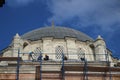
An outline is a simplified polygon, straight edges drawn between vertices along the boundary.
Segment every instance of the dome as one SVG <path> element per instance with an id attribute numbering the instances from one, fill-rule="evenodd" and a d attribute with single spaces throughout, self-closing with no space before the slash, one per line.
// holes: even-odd
<path id="1" fill-rule="evenodd" d="M 32 40 L 32 41 L 41 39 L 45 37 L 53 37 L 57 39 L 62 39 L 66 37 L 77 38 L 79 40 L 83 41 L 90 40 L 94 40 L 85 34 L 81 32 L 70 28 L 64 27 L 42 27 L 44 28 L 40 28 L 36 29 L 24 34 L 24 35 L 21 36 L 22 39 Z"/>

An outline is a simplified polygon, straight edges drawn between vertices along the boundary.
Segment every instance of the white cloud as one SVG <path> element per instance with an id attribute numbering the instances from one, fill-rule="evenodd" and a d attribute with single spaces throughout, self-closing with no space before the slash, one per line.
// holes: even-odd
<path id="1" fill-rule="evenodd" d="M 47 4 L 49 9 L 53 16 L 48 19 L 48 21 L 55 20 L 56 24 L 61 24 L 67 21 L 71 21 L 73 19 L 77 17 L 77 23 L 74 24 L 81 25 L 80 27 L 86 27 L 90 26 L 95 25 L 99 26 L 103 31 L 108 31 L 112 32 L 116 30 L 118 28 L 120 28 L 120 26 L 117 26 L 117 27 L 114 25 L 118 24 L 120 25 L 120 0 L 48 0 L 48 3 Z M 115 26 L 117 28 L 114 28 Z"/>
<path id="2" fill-rule="evenodd" d="M 9 6 L 23 6 L 27 5 L 32 2 L 36 0 L 6 0 L 6 2 L 8 5 Z"/>

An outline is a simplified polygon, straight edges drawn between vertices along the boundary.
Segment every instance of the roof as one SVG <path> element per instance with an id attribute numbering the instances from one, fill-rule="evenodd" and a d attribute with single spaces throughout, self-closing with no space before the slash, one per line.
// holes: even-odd
<path id="1" fill-rule="evenodd" d="M 57 27 L 45 27 L 36 29 L 24 34 L 24 35 L 21 36 L 22 39 L 34 40 L 32 41 L 41 39 L 43 38 L 46 37 L 52 37 L 60 39 L 62 39 L 66 37 L 77 38 L 79 40 L 83 41 L 90 40 L 94 40 L 92 38 L 81 32 L 80 31 L 65 27 L 61 27 L 55 26 Z"/>

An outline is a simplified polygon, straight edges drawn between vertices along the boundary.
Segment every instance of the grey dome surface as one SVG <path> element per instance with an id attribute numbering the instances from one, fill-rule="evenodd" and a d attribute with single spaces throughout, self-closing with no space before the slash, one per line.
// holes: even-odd
<path id="1" fill-rule="evenodd" d="M 40 28 L 36 29 L 24 34 L 24 35 L 21 36 L 22 39 L 32 40 L 32 41 L 41 39 L 45 37 L 53 37 L 58 39 L 62 39 L 66 37 L 77 38 L 79 40 L 83 41 L 90 40 L 94 40 L 85 34 L 81 32 L 70 28 L 64 27 L 42 27 L 44 28 Z"/>

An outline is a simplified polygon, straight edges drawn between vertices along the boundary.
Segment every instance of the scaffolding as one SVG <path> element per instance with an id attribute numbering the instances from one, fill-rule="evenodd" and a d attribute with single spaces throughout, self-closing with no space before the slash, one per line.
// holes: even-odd
<path id="1" fill-rule="evenodd" d="M 85 58 L 84 62 L 84 66 L 83 75 L 84 75 L 83 80 L 88 80 L 87 70 L 88 72 L 87 64 L 87 60 Z"/>
<path id="2" fill-rule="evenodd" d="M 116 75 L 118 74 L 116 73 L 120 74 L 119 71 L 120 73 L 120 68 L 118 67 L 110 67 L 110 61 L 107 59 L 106 63 L 105 61 L 106 65 L 106 66 L 103 67 L 99 66 L 91 66 L 89 61 L 86 61 L 88 60 L 84 58 L 86 57 L 82 58 L 81 62 L 79 59 L 76 63 L 76 61 L 70 61 L 65 59 L 65 55 L 66 56 L 63 52 L 62 56 L 62 60 L 60 61 L 55 62 L 57 63 L 51 64 L 47 64 L 49 63 L 49 59 L 48 61 L 44 61 L 42 58 L 42 56 L 43 58 L 42 53 L 38 53 L 40 54 L 37 60 L 38 61 L 35 61 L 31 60 L 30 64 L 28 61 L 27 63 L 22 60 L 20 54 L 21 54 L 19 50 L 18 53 L 18 57 L 0 57 L 0 61 L 17 61 L 16 72 L 16 80 L 20 80 L 20 73 L 21 75 L 20 71 L 21 65 L 39 65 L 39 69 L 36 70 L 39 72 L 38 77 L 40 77 L 35 80 L 43 80 L 43 78 L 46 78 L 42 76 L 42 74 L 47 73 L 60 73 L 61 75 L 60 80 L 66 80 L 67 73 L 65 73 L 71 71 L 75 71 L 79 72 L 77 71 L 83 72 L 83 76 L 82 76 L 83 78 L 79 80 L 89 80 L 89 76 L 92 75 L 99 75 L 104 72 L 104 80 L 112 80 L 114 75 L 113 76 L 113 72 L 116 72 L 115 76 Z M 61 65 L 61 67 L 60 71 L 45 71 L 42 69 L 44 65 L 51 65 L 55 66 L 57 65 Z M 97 72 L 101 73 L 99 74 L 95 73 Z M 92 74 L 93 72 L 95 74 Z M 77 64 L 72 64 L 75 63 Z M 91 71 L 92 73 L 90 73 Z M 56 79 L 58 79 L 57 77 Z M 47 63 L 44 63 L 45 62 Z"/>
<path id="3" fill-rule="evenodd" d="M 42 70 L 42 66 L 45 65 L 56 65 L 54 66 L 59 65 L 61 65 L 61 70 L 60 68 L 61 72 L 61 79 L 64 80 L 65 80 L 66 72 L 67 71 L 78 71 L 83 72 L 83 79 L 81 80 L 89 80 L 88 78 L 90 74 L 89 71 L 94 72 L 106 72 L 103 74 L 107 75 L 105 74 L 109 72 L 109 80 L 112 80 L 112 76 L 111 72 L 120 72 L 120 68 L 118 69 L 119 68 L 110 67 L 110 63 L 109 58 L 107 53 L 106 55 L 106 59 L 105 64 L 108 65 L 104 67 L 94 66 L 88 65 L 90 64 L 89 60 L 88 62 L 85 56 L 85 54 L 81 55 L 85 57 L 83 57 L 79 58 L 82 60 L 73 61 L 75 60 L 69 61 L 69 59 L 67 63 L 67 59 L 66 61 L 65 57 L 66 56 L 63 52 L 62 55 L 62 60 L 57 62 L 59 62 L 58 64 L 56 61 L 56 64 L 48 64 L 42 63 L 43 61 L 43 55 L 39 50 L 39 55 L 35 61 L 34 59 L 31 55 L 37 56 L 36 52 L 35 54 L 33 53 L 30 54 L 32 60 L 30 61 L 33 62 L 39 62 L 39 67 L 40 65 L 39 70 L 39 76 L 37 77 L 40 77 L 35 80 L 42 80 L 42 73 L 46 71 L 44 71 Z M 20 65 L 22 65 L 21 62 L 25 62 L 21 60 L 20 54 L 23 54 L 19 52 L 21 51 L 18 50 L 18 56 L 19 57 L 15 58 L 12 59 L 17 61 L 16 76 L 16 80 L 20 80 L 19 77 L 19 76 L 20 72 L 19 74 Z M 0 58 L 0 60 L 4 60 L 5 61 L 10 60 L 10 58 Z M 72 62 L 72 63 L 76 63 L 76 65 L 72 64 L 68 64 Z M 51 71 L 51 73 L 54 72 L 55 72 L 55 71 Z M 59 73 L 59 71 L 57 72 L 56 70 L 56 72 Z M 107 80 L 106 77 L 105 80 Z M 35 64 L 30 64 L 33 65 Z M 73 65 L 75 66 L 70 66 Z M 26 62 L 25 64 L 27 64 Z M 28 65 L 30 65 L 29 63 Z"/>
<path id="4" fill-rule="evenodd" d="M 61 67 L 62 75 L 62 80 L 65 80 L 65 74 L 64 65 L 64 61 L 65 57 L 63 52 L 62 55 L 62 69 Z"/>
<path id="5" fill-rule="evenodd" d="M 19 80 L 19 73 L 20 61 L 20 50 L 18 50 L 18 54 L 17 65 L 17 69 L 16 73 L 17 71 L 16 76 L 16 80 Z"/>

